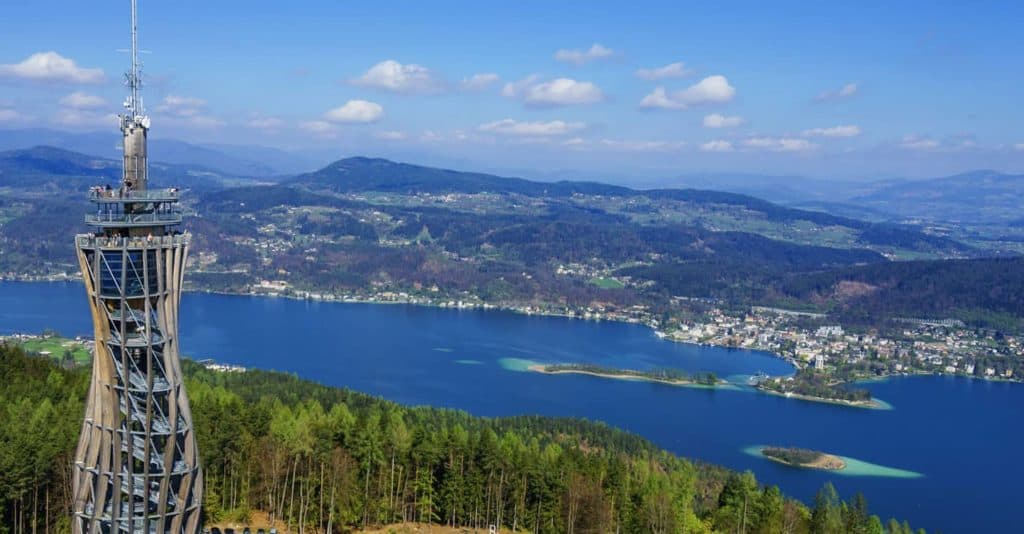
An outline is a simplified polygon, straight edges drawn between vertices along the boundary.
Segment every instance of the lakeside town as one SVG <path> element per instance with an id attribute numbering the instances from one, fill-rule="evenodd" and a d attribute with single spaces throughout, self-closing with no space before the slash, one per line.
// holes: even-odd
<path id="1" fill-rule="evenodd" d="M 883 334 L 874 330 L 861 331 L 830 323 L 824 314 L 755 306 L 737 310 L 727 308 L 725 304 L 703 299 L 673 298 L 671 310 L 654 312 L 645 304 L 622 306 L 606 303 L 577 307 L 547 303 L 492 303 L 468 292 L 454 296 L 436 287 L 403 290 L 387 287 L 369 287 L 364 290 L 337 293 L 303 290 L 284 280 L 263 279 L 243 290 L 222 293 L 350 303 L 407 304 L 466 310 L 501 310 L 530 315 L 558 316 L 584 320 L 613 321 L 647 325 L 658 337 L 671 341 L 769 352 L 793 364 L 798 371 L 797 375 L 782 377 L 760 376 L 754 378 L 760 388 L 771 392 L 809 396 L 800 378 L 811 371 L 831 387 L 860 380 L 902 375 L 950 375 L 1019 382 L 1024 378 L 1024 339 L 995 331 L 971 328 L 957 320 L 899 319 L 896 327 Z M 26 277 L 9 274 L 1 278 L 24 280 L 70 281 L 77 277 L 69 274 L 40 277 Z M 603 275 L 596 280 L 608 285 L 629 284 L 630 280 L 619 280 L 602 273 L 589 273 L 585 275 Z M 572 274 L 571 268 L 560 266 L 559 272 Z M 825 400 L 838 400 L 830 395 Z M 205 290 L 192 286 L 193 291 Z"/>

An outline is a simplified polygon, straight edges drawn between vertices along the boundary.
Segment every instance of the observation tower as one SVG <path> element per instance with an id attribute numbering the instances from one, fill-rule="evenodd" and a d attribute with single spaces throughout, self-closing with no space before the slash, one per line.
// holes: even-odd
<path id="1" fill-rule="evenodd" d="M 153 533 L 194 534 L 199 531 L 203 483 L 189 403 L 184 387 L 179 357 L 178 312 L 190 235 L 176 230 L 182 221 L 177 189 L 148 189 L 147 138 L 150 122 L 144 111 L 140 95 L 141 83 L 137 44 L 137 8 L 131 0 L 131 69 L 125 76 L 130 92 L 119 120 L 123 139 L 123 171 L 120 186 L 93 186 L 88 195 L 94 209 L 84 217 L 93 232 L 76 235 L 76 249 L 93 320 L 95 344 L 91 382 L 73 470 L 73 509 L 72 528 L 74 533 Z"/>

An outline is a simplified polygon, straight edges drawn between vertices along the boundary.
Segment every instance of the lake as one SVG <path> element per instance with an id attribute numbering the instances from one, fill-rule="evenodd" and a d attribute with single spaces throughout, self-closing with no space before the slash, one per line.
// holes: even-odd
<path id="1" fill-rule="evenodd" d="M 649 328 L 638 325 L 519 315 L 510 312 L 454 310 L 401 305 L 343 304 L 268 298 L 189 293 L 183 296 L 181 314 L 182 352 L 194 358 L 290 372 L 327 384 L 348 387 L 404 403 L 451 407 L 486 416 L 529 414 L 586 417 L 634 432 L 679 455 L 756 473 L 758 478 L 808 502 L 825 481 L 831 481 L 845 499 L 859 490 L 866 495 L 873 512 L 883 517 L 895 516 L 932 531 L 959 532 L 1015 530 L 1019 489 L 1024 473 L 1016 453 L 1024 435 L 1024 386 L 948 377 L 897 378 L 864 384 L 875 396 L 892 404 L 893 410 L 871 410 L 808 402 L 758 393 L 749 389 L 711 390 L 574 375 L 547 375 L 519 371 L 521 360 L 548 363 L 583 363 L 643 369 L 670 367 L 693 372 L 711 372 L 738 382 L 753 373 L 784 374 L 793 371 L 786 362 L 762 352 L 678 344 L 657 338 Z M 54 329 L 66 335 L 92 335 L 84 289 L 79 283 L 0 283 L 0 334 Z M 828 451 L 855 460 L 846 474 L 794 469 L 750 455 L 745 450 L 757 444 L 791 445 Z"/>

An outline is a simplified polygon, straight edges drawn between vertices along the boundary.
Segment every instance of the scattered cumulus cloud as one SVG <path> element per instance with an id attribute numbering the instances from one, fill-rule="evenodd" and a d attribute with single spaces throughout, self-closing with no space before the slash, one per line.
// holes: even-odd
<path id="1" fill-rule="evenodd" d="M 507 97 L 519 99 L 530 105 L 541 106 L 554 106 L 588 104 L 600 102 L 604 99 L 604 95 L 600 88 L 591 82 L 579 81 L 568 78 L 559 78 L 547 81 L 539 82 L 536 74 L 519 81 L 506 83 L 501 93 Z"/>
<path id="2" fill-rule="evenodd" d="M 499 76 L 494 73 L 479 73 L 464 79 L 460 82 L 460 87 L 465 90 L 477 91 L 486 89 L 495 83 L 499 80 Z"/>
<path id="3" fill-rule="evenodd" d="M 929 150 L 939 148 L 940 142 L 934 139 L 913 135 L 903 136 L 898 146 L 905 149 L 916 150 Z"/>
<path id="4" fill-rule="evenodd" d="M 557 144 L 576 150 L 585 151 L 599 150 L 604 151 L 637 152 L 668 152 L 681 150 L 687 146 L 686 141 L 639 140 L 605 139 L 592 140 L 579 137 L 573 137 Z"/>
<path id="5" fill-rule="evenodd" d="M 536 84 L 540 77 L 534 73 L 522 79 L 517 81 L 511 81 L 504 84 L 501 93 L 504 97 L 515 98 L 521 96 L 529 87 Z"/>
<path id="6" fill-rule="evenodd" d="M 656 68 L 642 68 L 637 70 L 635 74 L 639 78 L 651 81 L 686 77 L 692 74 L 693 70 L 686 68 L 683 62 L 675 62 Z"/>
<path id="7" fill-rule="evenodd" d="M 703 126 L 709 128 L 726 128 L 735 127 L 743 124 L 744 120 L 738 116 L 724 116 L 720 114 L 708 114 L 703 119 Z"/>
<path id="8" fill-rule="evenodd" d="M 0 108 L 0 122 L 13 122 L 23 120 L 24 116 L 17 111 L 13 109 L 7 108 Z"/>
<path id="9" fill-rule="evenodd" d="M 436 142 L 443 141 L 445 138 L 443 134 L 439 132 L 432 130 L 426 130 L 419 136 L 419 140 L 425 142 Z"/>
<path id="10" fill-rule="evenodd" d="M 659 86 L 641 100 L 640 105 L 642 108 L 673 109 L 684 109 L 688 106 L 681 102 L 676 101 L 668 95 L 664 87 Z"/>
<path id="11" fill-rule="evenodd" d="M 928 136 L 914 135 L 906 135 L 896 143 L 896 147 L 907 150 L 929 152 L 942 152 L 949 153 L 978 150 L 979 146 L 974 134 L 963 132 L 944 137 L 940 139 Z M 1024 143 L 1010 146 L 1019 150 L 1024 149 Z M 998 148 L 1005 148 L 1004 144 Z"/>
<path id="12" fill-rule="evenodd" d="M 824 137 L 839 138 L 854 137 L 861 134 L 861 129 L 855 125 L 842 125 L 838 126 L 825 128 L 815 128 L 802 131 L 804 136 L 813 137 L 813 136 Z"/>
<path id="13" fill-rule="evenodd" d="M 376 103 L 364 100 L 349 100 L 342 106 L 329 110 L 324 116 L 328 121 L 343 123 L 369 123 L 378 121 L 383 115 L 383 107 Z"/>
<path id="14" fill-rule="evenodd" d="M 615 54 L 613 50 L 596 43 L 594 43 L 590 48 L 585 50 L 571 49 L 562 49 L 557 51 L 554 56 L 557 61 L 581 65 L 594 61 L 610 58 Z"/>
<path id="15" fill-rule="evenodd" d="M 734 98 L 736 91 L 730 84 L 725 76 L 719 75 L 714 75 L 707 77 L 683 90 L 669 93 L 661 85 L 642 99 L 640 106 L 646 108 L 671 109 L 685 109 L 692 105 L 729 102 Z"/>
<path id="16" fill-rule="evenodd" d="M 663 141 L 641 140 L 621 140 L 603 139 L 599 141 L 599 146 L 605 148 L 622 151 L 633 152 L 663 152 L 679 150 L 686 147 L 687 143 L 683 141 Z"/>
<path id="17" fill-rule="evenodd" d="M 405 132 L 397 131 L 381 131 L 373 133 L 373 137 L 383 140 L 403 140 L 408 137 Z"/>
<path id="18" fill-rule="evenodd" d="M 565 135 L 585 128 L 586 124 L 582 122 L 566 122 L 561 120 L 528 122 L 509 119 L 505 119 L 480 125 L 478 129 L 485 132 L 517 136 L 531 136 L 536 137 Z"/>
<path id="19" fill-rule="evenodd" d="M 202 129 L 214 129 L 223 127 L 227 123 L 223 120 L 216 117 L 204 115 L 199 115 L 188 118 L 188 120 L 183 123 L 184 125 Z"/>
<path id="20" fill-rule="evenodd" d="M 858 93 L 859 88 L 857 83 L 848 83 L 837 89 L 824 91 L 815 97 L 815 101 L 820 102 L 824 102 L 845 99 L 853 96 Z"/>
<path id="21" fill-rule="evenodd" d="M 707 142 L 700 145 L 699 150 L 703 152 L 730 152 L 735 149 L 730 141 L 722 140 L 713 140 L 708 142 Z"/>
<path id="22" fill-rule="evenodd" d="M 86 68 L 78 66 L 74 60 L 62 56 L 55 51 L 34 53 L 20 63 L 0 65 L 0 77 L 5 77 L 36 81 L 68 82 L 89 84 L 102 83 L 105 79 L 103 70 L 98 68 Z"/>
<path id="23" fill-rule="evenodd" d="M 155 108 L 156 112 L 162 116 L 162 120 L 167 124 L 200 129 L 214 129 L 222 127 L 226 124 L 224 120 L 211 115 L 206 110 L 207 100 L 195 97 L 167 94 Z"/>
<path id="24" fill-rule="evenodd" d="M 61 108 L 51 118 L 52 122 L 64 126 L 73 128 L 98 127 L 113 127 L 119 124 L 119 119 L 117 115 L 112 113 L 99 113 L 87 109 L 73 108 Z"/>
<path id="25" fill-rule="evenodd" d="M 427 68 L 416 64 L 403 64 L 393 60 L 385 60 L 373 66 L 360 77 L 352 80 L 353 84 L 361 86 L 385 90 L 400 93 L 435 93 L 443 91 L 445 84 L 434 72 Z"/>
<path id="26" fill-rule="evenodd" d="M 107 106 L 106 100 L 101 97 L 85 93 L 80 91 L 76 91 L 60 99 L 60 104 L 65 107 L 76 109 L 94 109 Z"/>
<path id="27" fill-rule="evenodd" d="M 206 100 L 199 98 L 168 94 L 164 98 L 155 109 L 159 113 L 181 117 L 193 117 L 198 116 L 202 112 L 206 105 Z"/>
<path id="28" fill-rule="evenodd" d="M 676 94 L 677 99 L 687 104 L 718 103 L 729 102 L 735 95 L 735 90 L 724 76 L 718 75 L 713 75 L 705 78 L 699 82 Z"/>
<path id="29" fill-rule="evenodd" d="M 743 141 L 744 146 L 748 148 L 766 150 L 777 152 L 803 152 L 816 149 L 819 146 L 805 139 L 794 138 L 754 137 Z"/>
<path id="30" fill-rule="evenodd" d="M 263 130 L 273 130 L 281 128 L 285 125 L 284 121 L 275 117 L 257 117 L 250 120 L 246 123 L 248 127 Z"/>
<path id="31" fill-rule="evenodd" d="M 333 135 L 335 129 L 334 125 L 326 121 L 320 120 L 314 120 L 310 121 L 303 121 L 298 124 L 299 129 L 311 134 L 319 136 L 326 136 Z"/>

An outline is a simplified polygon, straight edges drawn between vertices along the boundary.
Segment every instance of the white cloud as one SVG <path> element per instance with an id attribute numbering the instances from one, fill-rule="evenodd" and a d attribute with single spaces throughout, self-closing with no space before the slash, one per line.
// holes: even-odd
<path id="1" fill-rule="evenodd" d="M 688 146 L 685 141 L 630 140 L 610 139 L 589 140 L 579 137 L 573 137 L 558 144 L 574 149 L 585 151 L 599 150 L 604 151 L 611 150 L 625 152 L 666 152 L 679 150 Z"/>
<path id="2" fill-rule="evenodd" d="M 855 125 L 840 125 L 835 127 L 823 128 L 815 128 L 806 130 L 802 132 L 804 136 L 814 136 L 839 138 L 846 137 L 854 137 L 861 134 L 861 129 Z"/>
<path id="3" fill-rule="evenodd" d="M 199 115 L 203 110 L 206 104 L 205 100 L 199 98 L 182 96 L 169 94 L 164 97 L 160 104 L 155 108 L 157 112 L 180 117 L 193 117 Z"/>
<path id="4" fill-rule="evenodd" d="M 275 117 L 258 117 L 250 120 L 246 123 L 248 127 L 263 130 L 272 130 L 280 128 L 284 126 L 284 121 Z"/>
<path id="5" fill-rule="evenodd" d="M 438 142 L 444 140 L 444 135 L 438 132 L 431 130 L 427 130 L 421 134 L 419 139 L 424 142 Z"/>
<path id="6" fill-rule="evenodd" d="M 464 78 L 460 83 L 460 87 L 465 90 L 482 90 L 486 89 L 499 80 L 499 75 L 492 73 L 478 73 L 468 78 Z"/>
<path id="7" fill-rule="evenodd" d="M 503 96 L 522 99 L 527 104 L 542 106 L 572 105 L 596 103 L 604 99 L 603 93 L 594 83 L 578 81 L 568 78 L 560 78 L 544 82 L 536 83 L 538 78 L 534 75 L 519 81 L 506 83 L 502 91 Z"/>
<path id="8" fill-rule="evenodd" d="M 13 109 L 8 109 L 0 108 L 0 122 L 10 122 L 22 120 L 24 116 L 20 114 L 20 113 Z"/>
<path id="9" fill-rule="evenodd" d="M 713 140 L 700 145 L 699 150 L 703 152 L 729 152 L 733 151 L 733 146 L 730 141 L 722 140 Z"/>
<path id="10" fill-rule="evenodd" d="M 741 125 L 744 121 L 740 116 L 724 116 L 720 114 L 708 114 L 703 119 L 703 126 L 710 128 L 727 128 Z"/>
<path id="11" fill-rule="evenodd" d="M 659 86 L 641 100 L 640 106 L 644 108 L 675 109 L 686 109 L 686 104 L 673 100 L 667 93 L 664 87 Z"/>
<path id="12" fill-rule="evenodd" d="M 98 113 L 87 110 L 72 108 L 65 108 L 57 111 L 52 118 L 52 122 L 65 126 L 74 127 L 87 127 L 114 126 L 119 124 L 119 118 L 114 113 Z"/>
<path id="13" fill-rule="evenodd" d="M 671 94 L 667 93 L 663 87 L 658 87 L 642 99 L 640 106 L 646 108 L 677 109 L 685 109 L 691 105 L 728 102 L 734 98 L 736 91 L 724 76 L 717 75 L 707 77 L 685 89 Z"/>
<path id="14" fill-rule="evenodd" d="M 383 115 L 383 108 L 378 104 L 363 100 L 350 100 L 342 106 L 329 110 L 325 115 L 326 119 L 333 122 L 352 123 L 370 123 L 379 120 Z"/>
<path id="15" fill-rule="evenodd" d="M 513 98 L 520 96 L 526 89 L 535 84 L 540 77 L 534 73 L 529 76 L 517 81 L 505 83 L 502 89 L 501 94 L 506 97 Z"/>
<path id="16" fill-rule="evenodd" d="M 592 61 L 609 58 L 614 54 L 614 51 L 599 44 L 595 43 L 588 50 L 578 50 L 562 49 L 557 51 L 554 56 L 556 60 L 581 65 Z"/>
<path id="17" fill-rule="evenodd" d="M 383 131 L 379 132 L 375 132 L 373 135 L 375 138 L 385 140 L 403 140 L 407 138 L 407 134 L 405 132 L 397 131 Z"/>
<path id="18" fill-rule="evenodd" d="M 222 119 L 210 115 L 206 109 L 206 100 L 200 98 L 169 94 L 156 106 L 155 111 L 163 116 L 161 120 L 168 124 L 190 128 L 207 129 L 213 129 L 225 126 L 226 122 Z"/>
<path id="19" fill-rule="evenodd" d="M 1024 142 L 1020 143 L 1018 143 L 1014 145 L 1015 150 L 1022 151 L 1024 151 Z"/>
<path id="20" fill-rule="evenodd" d="M 101 97 L 95 95 L 91 95 L 80 91 L 76 91 L 60 99 L 60 104 L 68 108 L 81 109 L 93 109 L 103 107 L 107 105 L 106 100 Z"/>
<path id="21" fill-rule="evenodd" d="M 859 90 L 858 84 L 854 83 L 848 83 L 838 89 L 834 90 L 825 90 L 814 99 L 819 102 L 823 102 L 844 99 L 854 96 Z"/>
<path id="22" fill-rule="evenodd" d="M 777 152 L 799 152 L 808 151 L 816 149 L 819 146 L 805 139 L 789 138 L 757 137 L 746 139 L 743 143 L 745 147 L 756 149 L 762 149 Z"/>
<path id="23" fill-rule="evenodd" d="M 226 124 L 224 120 L 214 117 L 205 115 L 197 115 L 186 118 L 187 119 L 180 123 L 186 126 L 203 129 L 214 129 L 223 127 Z"/>
<path id="24" fill-rule="evenodd" d="M 510 118 L 479 125 L 479 131 L 518 136 L 553 136 L 564 135 L 585 128 L 587 124 L 580 122 L 568 122 L 557 120 L 545 122 L 541 121 L 529 122 L 517 121 Z"/>
<path id="25" fill-rule="evenodd" d="M 687 76 L 693 73 L 692 69 L 687 69 L 683 62 L 675 62 L 661 67 L 648 69 L 644 68 L 638 69 L 635 74 L 640 78 L 652 81 L 675 78 L 679 78 Z"/>
<path id="26" fill-rule="evenodd" d="M 705 78 L 699 82 L 680 92 L 675 95 L 676 99 L 686 104 L 716 103 L 729 102 L 735 95 L 735 88 L 731 86 L 726 77 L 719 75 L 714 75 Z"/>
<path id="27" fill-rule="evenodd" d="M 54 51 L 34 53 L 20 63 L 0 65 L 0 77 L 8 77 L 39 81 L 54 81 L 80 83 L 102 83 L 105 78 L 103 70 L 98 68 L 87 68 L 79 67 L 74 60 L 62 56 Z"/>
<path id="28" fill-rule="evenodd" d="M 600 146 L 616 150 L 635 152 L 658 152 L 679 150 L 686 146 L 686 142 L 682 141 L 660 141 L 638 140 L 616 140 L 604 139 L 600 141 Z"/>
<path id="29" fill-rule="evenodd" d="M 306 121 L 298 123 L 298 127 L 302 130 L 312 134 L 319 135 L 333 134 L 335 127 L 331 123 L 321 120 L 313 120 L 311 121 Z"/>
<path id="30" fill-rule="evenodd" d="M 905 136 L 898 145 L 902 148 L 914 150 L 929 150 L 938 148 L 940 145 L 939 141 L 929 138 L 921 137 L 914 135 Z"/>
<path id="31" fill-rule="evenodd" d="M 373 66 L 359 78 L 352 80 L 352 84 L 402 93 L 435 93 L 444 90 L 444 83 L 428 68 L 415 64 L 402 64 L 393 60 L 385 60 Z"/>

